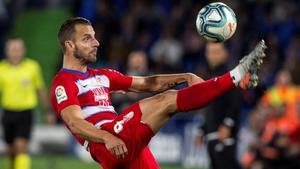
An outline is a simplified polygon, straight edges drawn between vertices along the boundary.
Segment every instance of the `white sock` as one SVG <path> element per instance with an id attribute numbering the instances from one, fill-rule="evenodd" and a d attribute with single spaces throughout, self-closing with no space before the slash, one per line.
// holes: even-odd
<path id="1" fill-rule="evenodd" d="M 231 77 L 236 86 L 237 86 L 240 81 L 242 80 L 246 73 L 242 67 L 243 66 L 239 65 L 237 66 L 232 70 L 230 72 Z"/>

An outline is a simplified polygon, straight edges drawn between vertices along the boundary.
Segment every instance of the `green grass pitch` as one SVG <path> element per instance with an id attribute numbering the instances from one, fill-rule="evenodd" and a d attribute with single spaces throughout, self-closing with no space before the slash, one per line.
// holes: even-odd
<path id="1" fill-rule="evenodd" d="M 32 157 L 32 168 L 30 169 L 100 169 L 99 165 L 95 162 L 91 162 L 87 163 L 82 161 L 77 158 L 72 156 L 52 155 L 47 155 L 39 156 L 35 155 L 33 156 Z M 174 166 L 168 165 L 161 165 L 161 169 L 181 169 L 184 167 L 172 165 Z M 2 156 L 0 156 L 0 169 L 5 169 L 4 164 L 5 158 L 2 154 Z"/>

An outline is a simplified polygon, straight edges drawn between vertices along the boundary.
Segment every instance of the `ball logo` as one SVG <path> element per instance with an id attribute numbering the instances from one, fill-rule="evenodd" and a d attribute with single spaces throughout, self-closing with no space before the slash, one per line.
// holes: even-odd
<path id="1" fill-rule="evenodd" d="M 123 127 L 124 123 L 128 122 L 134 115 L 134 112 L 132 111 L 130 112 L 126 115 L 124 116 L 122 120 L 116 122 L 116 124 L 114 126 L 114 132 L 118 134 L 119 133 L 123 130 Z"/>
<path id="2" fill-rule="evenodd" d="M 57 98 L 57 103 L 59 104 L 63 101 L 67 100 L 67 96 L 65 90 L 63 86 L 57 86 L 55 90 L 56 100 Z"/>
<path id="3" fill-rule="evenodd" d="M 196 27 L 199 34 L 207 40 L 209 41 L 216 42 L 223 42 L 230 38 L 234 33 L 236 30 L 237 25 L 237 21 L 236 16 L 234 12 L 230 7 L 223 3 L 219 2 L 215 2 L 208 4 L 202 8 L 199 12 L 197 16 L 196 23 Z"/>
<path id="4" fill-rule="evenodd" d="M 231 23 L 228 23 L 229 29 L 230 31 L 230 35 L 232 33 L 233 29 L 233 23 L 229 22 Z"/>

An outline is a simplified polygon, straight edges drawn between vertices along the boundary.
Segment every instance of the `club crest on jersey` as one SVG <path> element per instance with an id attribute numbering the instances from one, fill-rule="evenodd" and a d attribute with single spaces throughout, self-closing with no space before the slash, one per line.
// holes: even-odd
<path id="1" fill-rule="evenodd" d="M 57 86 L 55 90 L 55 93 L 58 104 L 59 104 L 63 101 L 67 100 L 67 96 L 65 90 L 63 86 Z"/>

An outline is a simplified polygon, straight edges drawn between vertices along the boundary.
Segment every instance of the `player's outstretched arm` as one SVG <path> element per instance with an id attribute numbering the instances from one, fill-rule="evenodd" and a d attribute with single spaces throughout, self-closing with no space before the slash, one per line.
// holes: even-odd
<path id="1" fill-rule="evenodd" d="M 50 124 L 54 124 L 56 121 L 56 117 L 55 115 L 51 110 L 49 103 L 47 92 L 45 88 L 44 87 L 37 89 L 37 94 L 38 94 L 41 106 L 42 107 L 44 112 L 47 113 L 47 123 Z"/>
<path id="2" fill-rule="evenodd" d="M 124 142 L 119 138 L 104 130 L 99 129 L 95 128 L 92 124 L 83 119 L 82 115 L 81 114 L 81 108 L 77 105 L 72 105 L 65 108 L 61 111 L 61 116 L 64 121 L 68 126 L 73 133 L 86 140 L 95 142 L 100 143 L 104 143 L 106 147 L 113 155 L 117 156 L 117 158 L 122 159 L 124 158 L 128 151 Z"/>
<path id="3" fill-rule="evenodd" d="M 199 82 L 203 82 L 204 80 L 196 75 L 191 73 L 182 73 L 180 74 L 165 74 L 149 76 L 141 77 L 136 77 L 138 76 L 133 77 L 133 80 L 130 88 L 129 89 L 130 91 L 139 92 L 161 92 L 167 90 L 176 86 L 182 83 L 188 83 L 189 86 Z"/>

